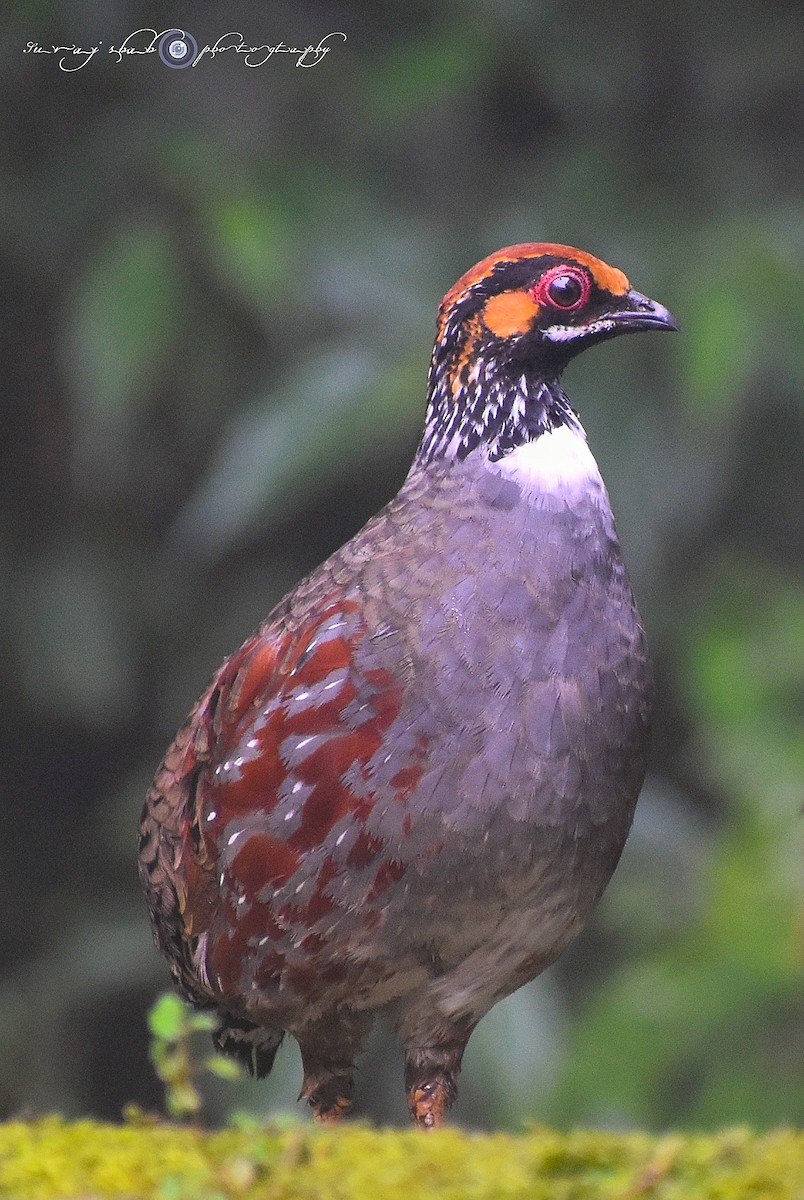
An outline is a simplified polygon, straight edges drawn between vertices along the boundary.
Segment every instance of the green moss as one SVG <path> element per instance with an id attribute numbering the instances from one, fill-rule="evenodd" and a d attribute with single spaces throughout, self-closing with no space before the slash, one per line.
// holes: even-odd
<path id="1" fill-rule="evenodd" d="M 92 1200 L 231 1200 L 485 1200 L 585 1200 L 589 1198 L 683 1200 L 794 1200 L 804 1194 L 804 1134 L 784 1130 L 760 1135 L 742 1129 L 695 1136 L 574 1132 L 566 1135 L 540 1128 L 518 1135 L 474 1135 L 451 1128 L 429 1137 L 415 1132 L 378 1131 L 355 1123 L 338 1130 L 320 1130 L 301 1125 L 290 1129 L 230 1130 L 213 1133 L 161 1124 L 102 1125 L 87 1121 L 69 1122 L 53 1117 L 29 1123 L 13 1122 L 0 1126 L 0 1197 L 29 1200 L 71 1197 Z"/>

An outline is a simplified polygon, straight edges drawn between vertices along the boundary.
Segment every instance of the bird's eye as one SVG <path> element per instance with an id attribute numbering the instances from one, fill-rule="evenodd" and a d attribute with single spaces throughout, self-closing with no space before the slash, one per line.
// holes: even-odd
<path id="1" fill-rule="evenodd" d="M 542 305 L 567 311 L 574 310 L 582 306 L 588 298 L 590 287 L 586 274 L 578 269 L 562 266 L 557 266 L 546 272 L 541 278 L 534 289 L 534 297 Z"/>
<path id="2" fill-rule="evenodd" d="M 559 275 L 550 282 L 548 289 L 548 294 L 553 303 L 562 308 L 571 308 L 581 299 L 583 289 L 580 281 L 573 275 Z"/>

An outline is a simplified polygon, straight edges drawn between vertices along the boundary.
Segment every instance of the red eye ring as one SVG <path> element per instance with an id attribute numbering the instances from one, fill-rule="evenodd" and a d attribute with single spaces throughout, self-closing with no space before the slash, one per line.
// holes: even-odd
<path id="1" fill-rule="evenodd" d="M 590 282 L 587 274 L 578 267 L 567 265 L 558 265 L 546 271 L 531 290 L 531 294 L 540 306 L 566 312 L 575 311 L 584 306 L 589 298 Z"/>

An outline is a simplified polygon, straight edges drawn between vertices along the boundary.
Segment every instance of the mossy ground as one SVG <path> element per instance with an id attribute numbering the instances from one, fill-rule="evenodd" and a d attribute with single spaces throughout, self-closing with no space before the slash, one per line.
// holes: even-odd
<path id="1" fill-rule="evenodd" d="M 0 1126 L 0 1196 L 26 1200 L 72 1197 L 87 1200 L 142 1198 L 146 1200 L 377 1200 L 578 1200 L 595 1197 L 637 1200 L 642 1197 L 666 1200 L 802 1200 L 804 1196 L 804 1134 L 785 1130 L 759 1135 L 743 1129 L 693 1136 L 576 1132 L 566 1135 L 539 1128 L 520 1134 L 470 1134 L 451 1128 L 431 1136 L 351 1125 L 335 1130 L 317 1130 L 303 1124 L 289 1129 L 229 1130 L 213 1133 L 162 1124 L 137 1123 L 115 1126 L 52 1117 L 31 1122 L 11 1122 Z"/>

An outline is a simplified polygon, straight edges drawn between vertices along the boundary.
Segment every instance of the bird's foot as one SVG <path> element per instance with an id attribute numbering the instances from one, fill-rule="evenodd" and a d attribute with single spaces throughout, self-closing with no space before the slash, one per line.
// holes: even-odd
<path id="1" fill-rule="evenodd" d="M 316 1121 L 321 1124 L 335 1124 L 347 1115 L 352 1106 L 353 1081 L 351 1075 L 329 1074 L 323 1078 L 319 1075 L 313 1076 L 306 1075 L 299 1099 L 306 1099 L 313 1110 Z"/>
<path id="2" fill-rule="evenodd" d="M 337 1124 L 351 1111 L 352 1100 L 348 1097 L 342 1095 L 337 1097 L 330 1103 L 311 1100 L 310 1102 L 314 1110 L 314 1118 L 319 1124 L 326 1125 Z"/>
<path id="3" fill-rule="evenodd" d="M 444 1075 L 439 1075 L 433 1078 L 413 1083 L 408 1089 L 408 1105 L 411 1118 L 416 1128 L 429 1131 L 443 1126 L 446 1112 L 454 1101 L 456 1090 L 454 1078 Z"/>
<path id="4" fill-rule="evenodd" d="M 461 1025 L 455 1022 L 448 1027 L 437 1028 L 437 1017 L 430 1015 L 430 1028 L 436 1027 L 440 1036 L 427 1041 L 419 1035 L 416 1040 L 418 1044 L 407 1042 L 405 1054 L 405 1080 L 409 1113 L 415 1128 L 429 1131 L 443 1126 L 447 1112 L 452 1106 L 457 1096 L 457 1077 L 460 1071 L 462 1056 L 472 1028 L 467 1021 Z"/>

